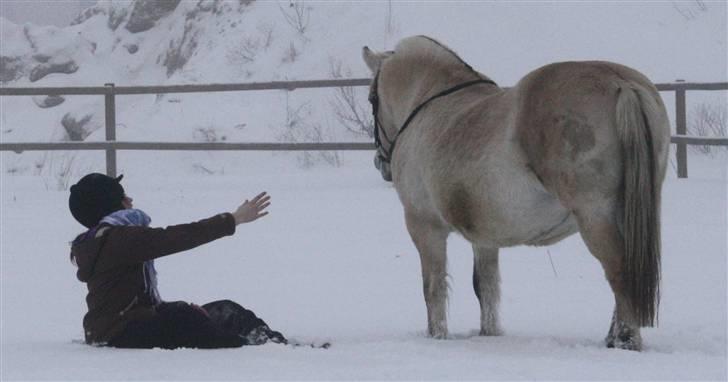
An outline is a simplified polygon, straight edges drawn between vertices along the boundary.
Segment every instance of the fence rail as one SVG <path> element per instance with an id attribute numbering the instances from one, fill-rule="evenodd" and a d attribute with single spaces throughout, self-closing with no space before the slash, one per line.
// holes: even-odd
<path id="1" fill-rule="evenodd" d="M 115 150 L 144 151 L 313 151 L 318 150 L 327 151 L 345 150 L 349 151 L 364 150 L 375 150 L 375 145 L 370 142 L 327 142 L 305 143 L 271 143 L 267 142 L 243 143 L 208 142 L 203 143 L 191 142 L 153 142 L 131 141 L 97 141 L 95 142 L 54 142 L 32 143 L 0 143 L 3 151 L 12 151 L 18 153 L 26 151 L 59 151 L 82 150 L 106 150 L 111 149 Z M 728 137 L 706 137 L 684 136 L 675 135 L 671 137 L 671 143 L 708 146 L 728 146 Z"/>
<path id="2" fill-rule="evenodd" d="M 79 87 L 48 87 L 26 88 L 0 87 L 0 96 L 65 95 L 103 95 L 105 99 L 105 141 L 97 142 L 54 142 L 8 143 L 0 142 L 0 151 L 11 151 L 92 150 L 104 150 L 106 154 L 106 173 L 111 176 L 116 176 L 116 151 L 121 150 L 254 150 L 261 151 L 340 150 L 374 150 L 374 143 L 350 142 L 310 143 L 225 143 L 219 142 L 197 143 L 169 142 L 125 142 L 116 140 L 116 117 L 115 96 L 172 93 L 190 93 L 242 91 L 279 90 L 291 91 L 295 89 L 369 86 L 372 80 L 368 78 L 300 81 L 284 81 L 224 84 L 178 85 L 156 86 L 116 86 L 110 83 L 103 86 Z M 688 90 L 728 90 L 728 82 L 710 83 L 691 83 L 679 81 L 672 83 L 655 84 L 658 90 L 675 92 L 676 112 L 676 135 L 671 137 L 671 142 L 677 145 L 676 155 L 678 177 L 687 178 L 687 145 L 705 145 L 728 146 L 728 137 L 707 138 L 687 135 L 686 94 Z"/>
<path id="3" fill-rule="evenodd" d="M 227 92 L 232 91 L 284 90 L 292 91 L 297 89 L 312 88 L 325 88 L 359 86 L 368 86 L 372 80 L 366 78 L 358 79 L 342 79 L 295 81 L 281 81 L 226 84 L 200 84 L 153 86 L 116 86 L 112 84 L 105 84 L 105 86 L 87 87 L 48 87 L 26 88 L 14 88 L 10 87 L 0 88 L 0 96 L 13 95 L 13 96 L 26 95 L 105 95 L 109 94 L 124 95 L 135 95 L 169 93 Z"/>
<path id="4" fill-rule="evenodd" d="M 132 150 L 175 151 L 199 150 L 222 151 L 303 151 L 326 150 L 375 150 L 374 144 L 367 142 L 328 142 L 306 143 L 269 143 L 265 142 L 255 143 L 241 143 L 207 142 L 203 143 L 191 142 L 145 142 L 123 141 L 98 141 L 96 142 L 58 142 L 36 143 L 0 143 L 2 150 L 11 151 L 18 153 L 25 151 L 54 151 L 77 150 Z"/>

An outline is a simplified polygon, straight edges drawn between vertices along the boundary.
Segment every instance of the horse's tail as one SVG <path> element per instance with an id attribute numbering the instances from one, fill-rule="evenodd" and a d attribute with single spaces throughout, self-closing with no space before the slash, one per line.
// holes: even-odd
<path id="1" fill-rule="evenodd" d="M 660 267 L 660 196 L 665 164 L 660 156 L 666 144 L 664 137 L 660 135 L 664 128 L 664 108 L 655 89 L 647 88 L 637 83 L 629 82 L 621 85 L 616 106 L 616 116 L 617 128 L 622 147 L 623 171 L 623 190 L 624 202 L 622 214 L 622 230 L 625 253 L 622 270 L 624 277 L 625 293 L 635 315 L 634 319 L 639 326 L 654 326 L 657 321 L 660 294 L 659 287 L 661 274 Z"/>

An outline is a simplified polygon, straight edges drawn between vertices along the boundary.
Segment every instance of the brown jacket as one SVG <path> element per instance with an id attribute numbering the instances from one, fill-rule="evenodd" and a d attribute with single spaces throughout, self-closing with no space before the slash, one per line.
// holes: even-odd
<path id="1" fill-rule="evenodd" d="M 98 229 L 96 235 L 72 246 L 71 255 L 78 267 L 77 278 L 87 284 L 88 292 L 86 299 L 88 311 L 83 320 L 86 343 L 106 343 L 123 330 L 129 321 L 148 318 L 154 316 L 155 312 L 149 297 L 144 293 L 145 287 L 143 264 L 146 261 L 190 249 L 228 235 L 235 233 L 235 222 L 232 214 L 224 213 L 197 222 L 172 226 L 165 228 L 154 228 L 135 226 L 103 226 Z"/>

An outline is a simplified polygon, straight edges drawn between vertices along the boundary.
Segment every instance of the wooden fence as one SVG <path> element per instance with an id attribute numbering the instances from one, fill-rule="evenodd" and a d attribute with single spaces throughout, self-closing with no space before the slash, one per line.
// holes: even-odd
<path id="1" fill-rule="evenodd" d="M 198 143 L 166 142 L 122 142 L 116 140 L 116 95 L 130 95 L 176 93 L 192 93 L 238 91 L 279 90 L 290 91 L 307 88 L 328 88 L 362 86 L 370 86 L 371 79 L 366 78 L 302 81 L 286 81 L 232 84 L 175 85 L 161 86 L 116 86 L 111 83 L 95 87 L 48 87 L 22 88 L 0 87 L 0 96 L 65 95 L 103 95 L 105 99 L 105 142 L 76 142 L 12 143 L 0 142 L 0 151 L 14 151 L 19 153 L 23 151 L 78 150 L 104 150 L 106 154 L 106 173 L 111 176 L 116 176 L 116 151 L 121 150 L 264 150 L 269 151 L 290 150 L 374 150 L 374 143 L 348 142 L 324 143 L 222 143 L 218 142 Z M 671 137 L 671 142 L 677 145 L 676 157 L 678 177 L 687 178 L 687 145 L 711 145 L 728 146 L 728 137 L 711 138 L 687 136 L 686 95 L 687 90 L 728 90 L 728 82 L 716 83 L 688 83 L 679 81 L 675 83 L 657 84 L 658 91 L 675 91 L 676 135 Z"/>

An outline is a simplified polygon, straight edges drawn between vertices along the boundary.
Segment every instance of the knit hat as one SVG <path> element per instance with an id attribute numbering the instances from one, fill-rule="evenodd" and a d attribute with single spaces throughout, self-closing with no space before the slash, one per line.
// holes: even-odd
<path id="1" fill-rule="evenodd" d="M 124 189 L 119 183 L 123 175 L 113 178 L 103 174 L 97 173 L 92 173 L 83 177 L 74 185 L 70 187 L 69 208 L 71 213 L 76 220 L 87 228 L 91 228 L 97 225 L 102 218 L 113 212 L 123 209 L 122 201 L 125 195 Z"/>

